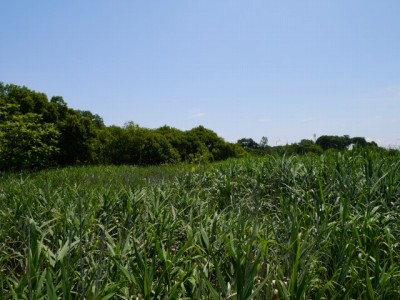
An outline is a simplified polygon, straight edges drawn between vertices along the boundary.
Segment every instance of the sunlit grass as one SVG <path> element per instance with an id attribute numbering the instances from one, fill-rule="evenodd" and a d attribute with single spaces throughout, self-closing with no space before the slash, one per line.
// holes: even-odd
<path id="1" fill-rule="evenodd" d="M 204 167 L 186 165 L 143 168 L 106 166 L 70 168 L 19 175 L 3 175 L 0 185 L 0 299 L 152 299 L 159 298 L 228 299 L 400 299 L 400 170 L 399 156 L 383 157 L 372 151 L 354 151 L 343 153 L 327 153 L 320 156 L 308 156 L 249 158 L 214 164 Z"/>

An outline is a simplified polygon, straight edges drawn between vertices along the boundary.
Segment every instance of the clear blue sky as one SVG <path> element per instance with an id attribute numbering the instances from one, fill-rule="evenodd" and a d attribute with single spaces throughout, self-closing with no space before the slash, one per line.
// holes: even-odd
<path id="1" fill-rule="evenodd" d="M 230 1 L 127 1 L 83 1 L 3 1 L 0 13 L 0 82 L 23 85 L 51 96 L 61 95 L 71 108 L 89 110 L 102 116 L 107 125 L 121 125 L 130 120 L 144 127 L 155 128 L 165 124 L 184 130 L 200 125 L 210 128 L 230 142 L 243 137 L 251 137 L 257 141 L 263 136 L 268 136 L 271 145 L 295 141 L 325 134 L 359 136 L 377 141 L 381 145 L 400 145 L 400 0 L 378 0 Z"/>

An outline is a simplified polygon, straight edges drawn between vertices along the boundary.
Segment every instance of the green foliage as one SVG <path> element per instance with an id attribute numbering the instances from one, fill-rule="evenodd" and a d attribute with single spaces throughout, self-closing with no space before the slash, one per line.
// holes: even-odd
<path id="1" fill-rule="evenodd" d="M 332 136 L 321 136 L 316 140 L 316 144 L 320 146 L 321 148 L 325 150 L 331 148 L 341 150 L 345 149 L 345 148 L 351 144 L 351 142 L 349 138 L 345 136 L 344 137 Z"/>
<path id="2" fill-rule="evenodd" d="M 352 145 L 356 147 L 377 147 L 375 142 L 368 143 L 363 137 L 335 136 L 321 136 L 314 142 L 310 140 L 303 140 L 297 144 L 272 147 L 268 146 L 268 139 L 263 136 L 259 144 L 250 138 L 242 138 L 235 144 L 226 142 L 213 131 L 202 126 L 185 131 L 165 126 L 155 129 L 142 128 L 133 122 L 127 122 L 124 127 L 112 126 L 107 127 L 100 116 L 89 111 L 70 109 L 61 96 L 55 96 L 48 100 L 46 95 L 16 85 L 0 83 L 0 124 L 2 140 L 0 144 L 0 169 L 46 168 L 56 165 L 64 166 L 78 164 L 105 164 L 156 165 L 180 162 L 189 162 L 199 164 L 241 157 L 248 155 L 264 156 L 274 153 L 289 155 L 302 154 L 320 154 L 325 150 L 333 149 L 343 150 Z"/>
<path id="3" fill-rule="evenodd" d="M 60 152 L 59 160 L 60 164 L 65 165 L 79 163 L 90 163 L 95 161 L 95 156 L 94 147 L 98 138 L 98 134 L 96 125 L 89 117 L 83 116 L 77 111 L 68 108 L 65 119 L 57 123 L 57 126 L 61 134 L 59 142 Z"/>
<path id="4" fill-rule="evenodd" d="M 261 139 L 259 144 L 261 148 L 267 148 L 268 144 L 268 138 L 265 136 L 264 135 Z"/>
<path id="5" fill-rule="evenodd" d="M 322 154 L 323 151 L 321 147 L 317 144 L 315 144 L 312 140 L 308 140 L 304 139 L 296 146 L 296 152 L 299 154 L 311 153 L 316 154 Z"/>
<path id="6" fill-rule="evenodd" d="M 0 169 L 25 169 L 42 168 L 54 164 L 56 156 L 59 150 L 57 145 L 59 134 L 54 125 L 46 123 L 42 124 L 42 119 L 40 115 L 30 113 L 22 115 L 14 115 L 6 118 L 7 120 L 0 123 Z"/>
<path id="7" fill-rule="evenodd" d="M 251 138 L 244 138 L 240 139 L 236 142 L 239 144 L 245 149 L 258 149 L 260 147 L 258 143 L 256 142 Z"/>
<path id="8" fill-rule="evenodd" d="M 378 145 L 374 142 L 369 143 L 362 137 L 357 137 L 351 138 L 347 135 L 341 136 L 343 137 L 337 136 L 329 136 L 323 135 L 316 140 L 316 144 L 320 146 L 323 150 L 332 149 L 343 150 L 350 146 L 351 144 L 361 147 L 372 146 L 376 146 Z"/>
<path id="9" fill-rule="evenodd" d="M 146 167 L 121 166 L 71 167 L 28 174 L 2 175 L 0 182 L 0 299 L 224 299 L 400 299 L 400 254 L 398 250 L 400 237 L 398 222 L 400 215 L 400 153 L 385 154 L 378 149 L 357 148 L 347 152 L 328 151 L 318 155 L 286 156 L 270 155 L 260 158 L 251 157 L 201 166 L 185 165 Z"/>
<path id="10" fill-rule="evenodd" d="M 227 143 L 215 133 L 201 126 L 189 131 L 183 131 L 165 126 L 155 130 L 142 128 L 130 121 L 123 127 L 112 126 L 106 127 L 101 117 L 89 111 L 76 110 L 69 108 L 63 98 L 58 96 L 52 97 L 49 102 L 45 94 L 36 92 L 24 87 L 0 84 L 0 123 L 3 133 L 2 149 L 0 153 L 1 169 L 13 169 L 47 167 L 54 165 L 92 164 L 101 163 L 151 165 L 189 161 L 198 163 L 243 156 L 243 149 L 237 145 Z M 26 133 L 17 135 L 22 139 L 20 147 L 12 150 L 17 140 L 10 135 L 19 130 Z M 33 115 L 37 116 L 37 134 L 30 136 L 29 130 L 33 130 L 32 119 Z"/>
<path id="11" fill-rule="evenodd" d="M 11 84 L 7 85 L 1 84 L 0 93 L 0 124 L 4 138 L 0 160 L 4 162 L 0 168 L 13 169 L 47 167 L 57 164 L 71 164 L 79 162 L 95 162 L 99 160 L 96 154 L 98 144 L 97 130 L 104 126 L 100 117 L 89 112 L 83 112 L 69 109 L 62 97 L 53 97 L 49 102 L 45 94 L 36 92 L 29 89 Z"/>
<path id="12" fill-rule="evenodd" d="M 163 126 L 155 130 L 165 137 L 171 145 L 172 147 L 176 149 L 180 156 L 180 161 L 187 161 L 194 162 L 197 160 L 209 161 L 211 159 L 211 155 L 208 149 L 205 144 L 196 135 L 189 131 L 183 131 L 167 126 Z"/>
<path id="13" fill-rule="evenodd" d="M 167 163 L 173 163 L 179 161 L 179 154 L 177 150 L 173 148 L 166 138 L 162 135 L 156 132 L 146 129 L 139 129 L 132 133 L 131 140 L 136 160 L 130 163 L 135 163 L 141 165 L 151 165 Z"/>
<path id="14" fill-rule="evenodd" d="M 106 128 L 105 128 L 99 132 L 99 138 L 103 147 L 102 149 L 103 163 L 110 164 L 116 164 L 118 165 L 123 164 L 127 164 L 130 162 L 129 149 L 129 145 L 128 140 L 129 136 L 127 130 L 117 126 L 111 126 Z"/>
<path id="15" fill-rule="evenodd" d="M 214 132 L 201 126 L 192 129 L 188 131 L 188 134 L 193 136 L 201 142 L 202 144 L 206 146 L 210 160 L 218 161 L 226 159 L 230 157 L 239 157 L 244 155 L 243 148 L 238 144 L 231 144 L 226 142 L 221 138 Z"/>

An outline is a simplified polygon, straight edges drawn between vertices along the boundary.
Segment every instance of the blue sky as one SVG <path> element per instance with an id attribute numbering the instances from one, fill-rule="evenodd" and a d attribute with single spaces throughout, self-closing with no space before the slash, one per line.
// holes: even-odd
<path id="1" fill-rule="evenodd" d="M 243 137 L 251 137 L 257 141 L 267 135 L 270 145 L 295 142 L 324 134 L 362 136 L 376 141 L 381 145 L 400 145 L 400 0 L 374 1 L 370 0 L 238 1 L 134 1 L 130 0 L 112 1 L 26 1 L 4 1 L 0 14 L 0 82 L 23 85 L 51 96 L 61 95 L 71 108 L 89 110 L 102 116 L 107 125 L 121 125 L 130 120 L 144 127 L 156 128 L 165 124 L 184 130 L 200 125 L 210 128 L 230 142 Z"/>

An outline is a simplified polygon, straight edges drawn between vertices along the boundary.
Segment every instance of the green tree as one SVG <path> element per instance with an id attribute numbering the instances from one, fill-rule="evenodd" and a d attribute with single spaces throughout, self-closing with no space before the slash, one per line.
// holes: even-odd
<path id="1" fill-rule="evenodd" d="M 238 144 L 227 143 L 213 131 L 200 126 L 188 131 L 183 131 L 166 126 L 153 130 L 142 128 L 132 122 L 128 122 L 122 127 L 114 126 L 106 127 L 101 117 L 89 111 L 82 111 L 69 108 L 63 98 L 59 96 L 54 96 L 49 100 L 45 94 L 36 92 L 23 87 L 10 84 L 6 85 L 0 82 L 0 123 L 2 127 L 2 144 L 3 166 L 8 154 L 15 158 L 7 162 L 10 168 L 14 164 L 19 168 L 30 164 L 26 161 L 22 163 L 23 159 L 15 156 L 18 151 L 12 152 L 13 146 L 17 142 L 8 132 L 15 134 L 18 130 L 29 132 L 35 125 L 40 136 L 19 133 L 18 138 L 25 139 L 19 144 L 24 146 L 28 154 L 23 158 L 32 157 L 32 165 L 43 165 L 48 158 L 45 154 L 38 155 L 45 158 L 41 164 L 28 148 L 35 143 L 30 140 L 44 141 L 44 145 L 49 145 L 50 153 L 55 156 L 58 164 L 63 165 L 82 163 L 148 164 L 168 163 L 180 161 L 209 161 L 241 156 L 244 152 L 243 148 Z M 55 138 L 46 142 L 45 132 L 52 133 Z M 54 145 L 56 141 L 57 151 L 50 147 Z"/>
<path id="2" fill-rule="evenodd" d="M 123 164 L 127 164 L 131 163 L 129 147 L 128 140 L 129 138 L 127 130 L 118 126 L 113 125 L 103 129 L 99 133 L 99 140 L 101 141 L 102 149 L 102 162 L 120 165 Z"/>
<path id="3" fill-rule="evenodd" d="M 260 148 L 264 149 L 268 147 L 268 138 L 265 136 L 263 136 L 260 141 Z"/>
<path id="4" fill-rule="evenodd" d="M 355 144 L 361 147 L 364 147 L 368 145 L 368 143 L 364 137 L 354 137 L 351 139 L 351 143 Z"/>
<path id="5" fill-rule="evenodd" d="M 172 146 L 165 137 L 158 133 L 150 130 L 146 130 L 141 132 L 141 134 L 136 136 L 136 143 L 140 145 L 138 151 L 139 149 L 139 157 L 138 164 L 151 165 L 167 163 L 173 163 L 179 161 L 180 157 L 178 151 L 174 148 Z"/>
<path id="6" fill-rule="evenodd" d="M 246 155 L 246 153 L 243 148 L 239 143 L 235 144 L 224 142 L 219 142 L 213 150 L 212 153 L 215 160 L 224 160 L 229 158 L 233 158 L 242 157 Z"/>
<path id="7" fill-rule="evenodd" d="M 188 134 L 199 141 L 205 146 L 208 151 L 207 156 L 209 156 L 212 161 L 216 158 L 213 155 L 213 151 L 216 152 L 214 149 L 220 146 L 224 143 L 223 139 L 219 137 L 216 133 L 202 126 L 198 126 L 188 131 Z"/>
<path id="8" fill-rule="evenodd" d="M 211 158 L 211 154 L 208 149 L 205 145 L 199 138 L 197 134 L 190 131 L 182 131 L 168 126 L 164 126 L 157 129 L 156 131 L 164 136 L 175 150 L 179 153 L 179 157 L 180 161 L 188 161 L 192 162 L 207 161 Z"/>
<path id="9" fill-rule="evenodd" d="M 260 147 L 264 149 L 268 147 L 268 138 L 265 136 L 263 136 L 260 141 L 259 146 L 260 144 Z"/>
<path id="10" fill-rule="evenodd" d="M 320 154 L 323 152 L 322 148 L 311 140 L 306 139 L 302 139 L 300 143 L 296 145 L 296 152 L 299 154 L 311 153 Z"/>
<path id="11" fill-rule="evenodd" d="M 22 115 L 16 115 L 12 116 L 0 124 L 0 169 L 13 169 L 42 168 L 55 164 L 55 157 L 59 150 L 57 146 L 59 134 L 54 125 L 46 123 L 42 124 L 42 117 L 37 114 L 30 113 Z"/>
<path id="12" fill-rule="evenodd" d="M 58 123 L 58 128 L 61 134 L 59 143 L 60 153 L 59 159 L 61 164 L 65 165 L 79 163 L 90 163 L 96 161 L 95 148 L 98 133 L 94 124 L 89 118 L 81 116 L 79 112 L 78 112 L 69 108 L 65 119 Z"/>
<path id="13" fill-rule="evenodd" d="M 96 128 L 99 128 L 97 129 L 104 127 L 104 123 L 102 118 L 97 114 L 94 114 L 89 111 L 86 111 L 78 110 L 78 114 L 79 113 L 81 117 L 86 118 L 92 121 Z"/>
<path id="14" fill-rule="evenodd" d="M 54 111 L 55 111 L 57 118 L 56 117 L 55 121 L 61 121 L 66 119 L 68 111 L 68 107 L 67 104 L 61 96 L 53 96 L 50 101 L 51 110 Z"/>
<path id="15" fill-rule="evenodd" d="M 241 138 L 243 139 L 239 139 L 238 142 L 244 149 L 257 149 L 261 146 L 251 138 Z"/>
<path id="16" fill-rule="evenodd" d="M 320 146 L 323 150 L 329 149 L 333 149 L 342 150 L 344 149 L 351 144 L 351 140 L 349 136 L 348 135 L 342 136 L 344 137 L 336 136 L 331 136 L 323 135 L 316 140 L 316 144 Z"/>

